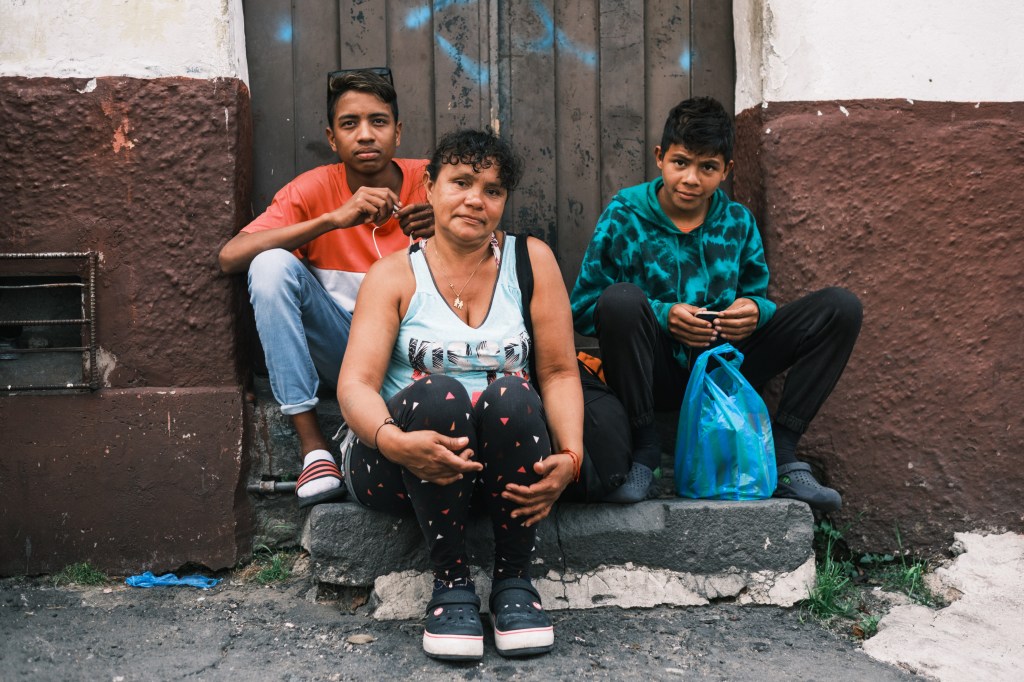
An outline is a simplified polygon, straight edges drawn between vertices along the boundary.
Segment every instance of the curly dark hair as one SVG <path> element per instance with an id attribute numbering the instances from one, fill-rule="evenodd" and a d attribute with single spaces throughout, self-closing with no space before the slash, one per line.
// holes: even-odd
<path id="1" fill-rule="evenodd" d="M 496 165 L 501 186 L 508 191 L 513 191 L 520 181 L 523 173 L 523 163 L 520 157 L 516 155 L 509 143 L 496 135 L 491 128 L 483 130 L 464 129 L 446 134 L 438 142 L 427 168 L 430 178 L 436 180 L 442 165 L 470 165 L 476 173 Z"/>

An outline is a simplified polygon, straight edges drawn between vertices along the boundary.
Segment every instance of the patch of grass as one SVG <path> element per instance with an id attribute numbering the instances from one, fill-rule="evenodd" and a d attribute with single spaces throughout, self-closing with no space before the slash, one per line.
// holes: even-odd
<path id="1" fill-rule="evenodd" d="M 53 584 L 56 586 L 69 585 L 74 584 L 91 586 L 104 584 L 108 582 L 108 577 L 102 572 L 94 568 L 87 562 L 81 562 L 69 565 L 53 576 Z"/>
<path id="2" fill-rule="evenodd" d="M 247 582 L 254 582 L 262 585 L 266 585 L 285 581 L 291 576 L 291 572 L 298 555 L 296 551 L 273 551 L 265 545 L 260 545 L 255 548 L 252 562 L 239 572 L 239 577 Z"/>
<path id="3" fill-rule="evenodd" d="M 908 549 L 904 548 L 898 526 L 896 532 L 897 552 L 882 554 L 868 553 L 857 556 L 849 550 L 843 536 L 849 528 L 837 528 L 824 519 L 815 525 L 816 586 L 801 606 L 802 610 L 824 624 L 832 626 L 849 621 L 849 631 L 855 638 L 866 639 L 877 633 L 878 625 L 884 613 L 871 613 L 867 604 L 874 604 L 874 608 L 885 601 L 873 596 L 873 589 L 880 586 L 884 591 L 904 593 L 914 602 L 927 606 L 937 606 L 940 600 L 931 593 L 924 580 L 930 564 L 926 560 L 913 557 Z"/>
<path id="4" fill-rule="evenodd" d="M 936 606 L 940 601 L 925 584 L 924 577 L 929 567 L 927 560 L 910 556 L 910 552 L 903 547 L 901 535 L 898 526 L 895 531 L 898 550 L 896 557 L 890 554 L 882 556 L 880 561 L 875 561 L 876 571 L 871 580 L 881 585 L 883 589 L 903 593 L 916 603 L 927 606 Z M 860 561 L 869 564 L 873 562 L 865 562 L 866 555 Z"/>
<path id="5" fill-rule="evenodd" d="M 839 616 L 854 618 L 857 612 L 854 586 L 850 578 L 857 573 L 849 559 L 842 558 L 838 547 L 842 541 L 842 531 L 833 527 L 827 520 L 815 525 L 816 544 L 820 549 L 818 556 L 816 574 L 816 584 L 802 607 L 811 615 L 820 620 L 826 620 Z"/>

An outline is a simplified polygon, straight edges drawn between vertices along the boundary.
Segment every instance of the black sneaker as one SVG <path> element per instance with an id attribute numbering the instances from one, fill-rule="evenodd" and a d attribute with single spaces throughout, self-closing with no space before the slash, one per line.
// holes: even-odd
<path id="1" fill-rule="evenodd" d="M 841 495 L 834 489 L 824 486 L 817 481 L 812 474 L 810 465 L 803 462 L 795 462 L 778 466 L 778 482 L 774 497 L 795 499 L 806 503 L 813 508 L 821 511 L 832 512 L 840 510 L 842 503 Z"/>
<path id="2" fill-rule="evenodd" d="M 499 654 L 506 657 L 524 656 L 549 652 L 553 647 L 553 627 L 550 619 L 541 604 L 539 594 L 530 581 L 517 578 L 508 578 L 494 582 L 490 598 L 490 609 L 496 647 Z"/>
<path id="3" fill-rule="evenodd" d="M 453 589 L 434 596 L 427 605 L 426 614 L 426 625 L 423 637 L 423 648 L 426 654 L 433 658 L 448 660 L 481 660 L 483 655 L 483 629 L 479 614 L 480 600 L 475 593 L 465 589 Z"/>

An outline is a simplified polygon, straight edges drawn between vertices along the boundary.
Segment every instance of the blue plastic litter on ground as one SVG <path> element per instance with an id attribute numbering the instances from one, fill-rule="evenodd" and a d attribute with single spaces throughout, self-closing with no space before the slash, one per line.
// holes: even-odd
<path id="1" fill-rule="evenodd" d="M 148 572 L 126 578 L 125 582 L 128 586 L 144 588 L 166 586 L 189 586 L 204 589 L 208 589 L 217 585 L 222 579 L 210 578 L 199 575 L 188 575 L 180 578 L 171 572 L 161 576 L 154 576 L 152 572 Z"/>

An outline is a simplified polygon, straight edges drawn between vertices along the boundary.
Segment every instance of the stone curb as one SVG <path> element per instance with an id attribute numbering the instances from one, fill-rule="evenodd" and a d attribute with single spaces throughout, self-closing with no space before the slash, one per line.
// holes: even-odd
<path id="1" fill-rule="evenodd" d="M 784 499 L 746 502 L 672 499 L 648 501 L 634 505 L 562 504 L 539 525 L 533 576 L 547 608 L 640 607 L 662 605 L 697 605 L 727 598 L 742 603 L 789 606 L 806 597 L 814 579 L 812 515 L 805 504 Z M 310 513 L 303 529 L 302 544 L 310 553 L 314 578 L 320 582 L 348 586 L 374 586 L 377 618 L 412 618 L 420 616 L 431 587 L 423 539 L 414 519 L 376 513 L 351 503 L 318 505 Z M 493 543 L 489 520 L 477 517 L 467 528 L 468 552 L 481 594 L 487 595 Z"/>

